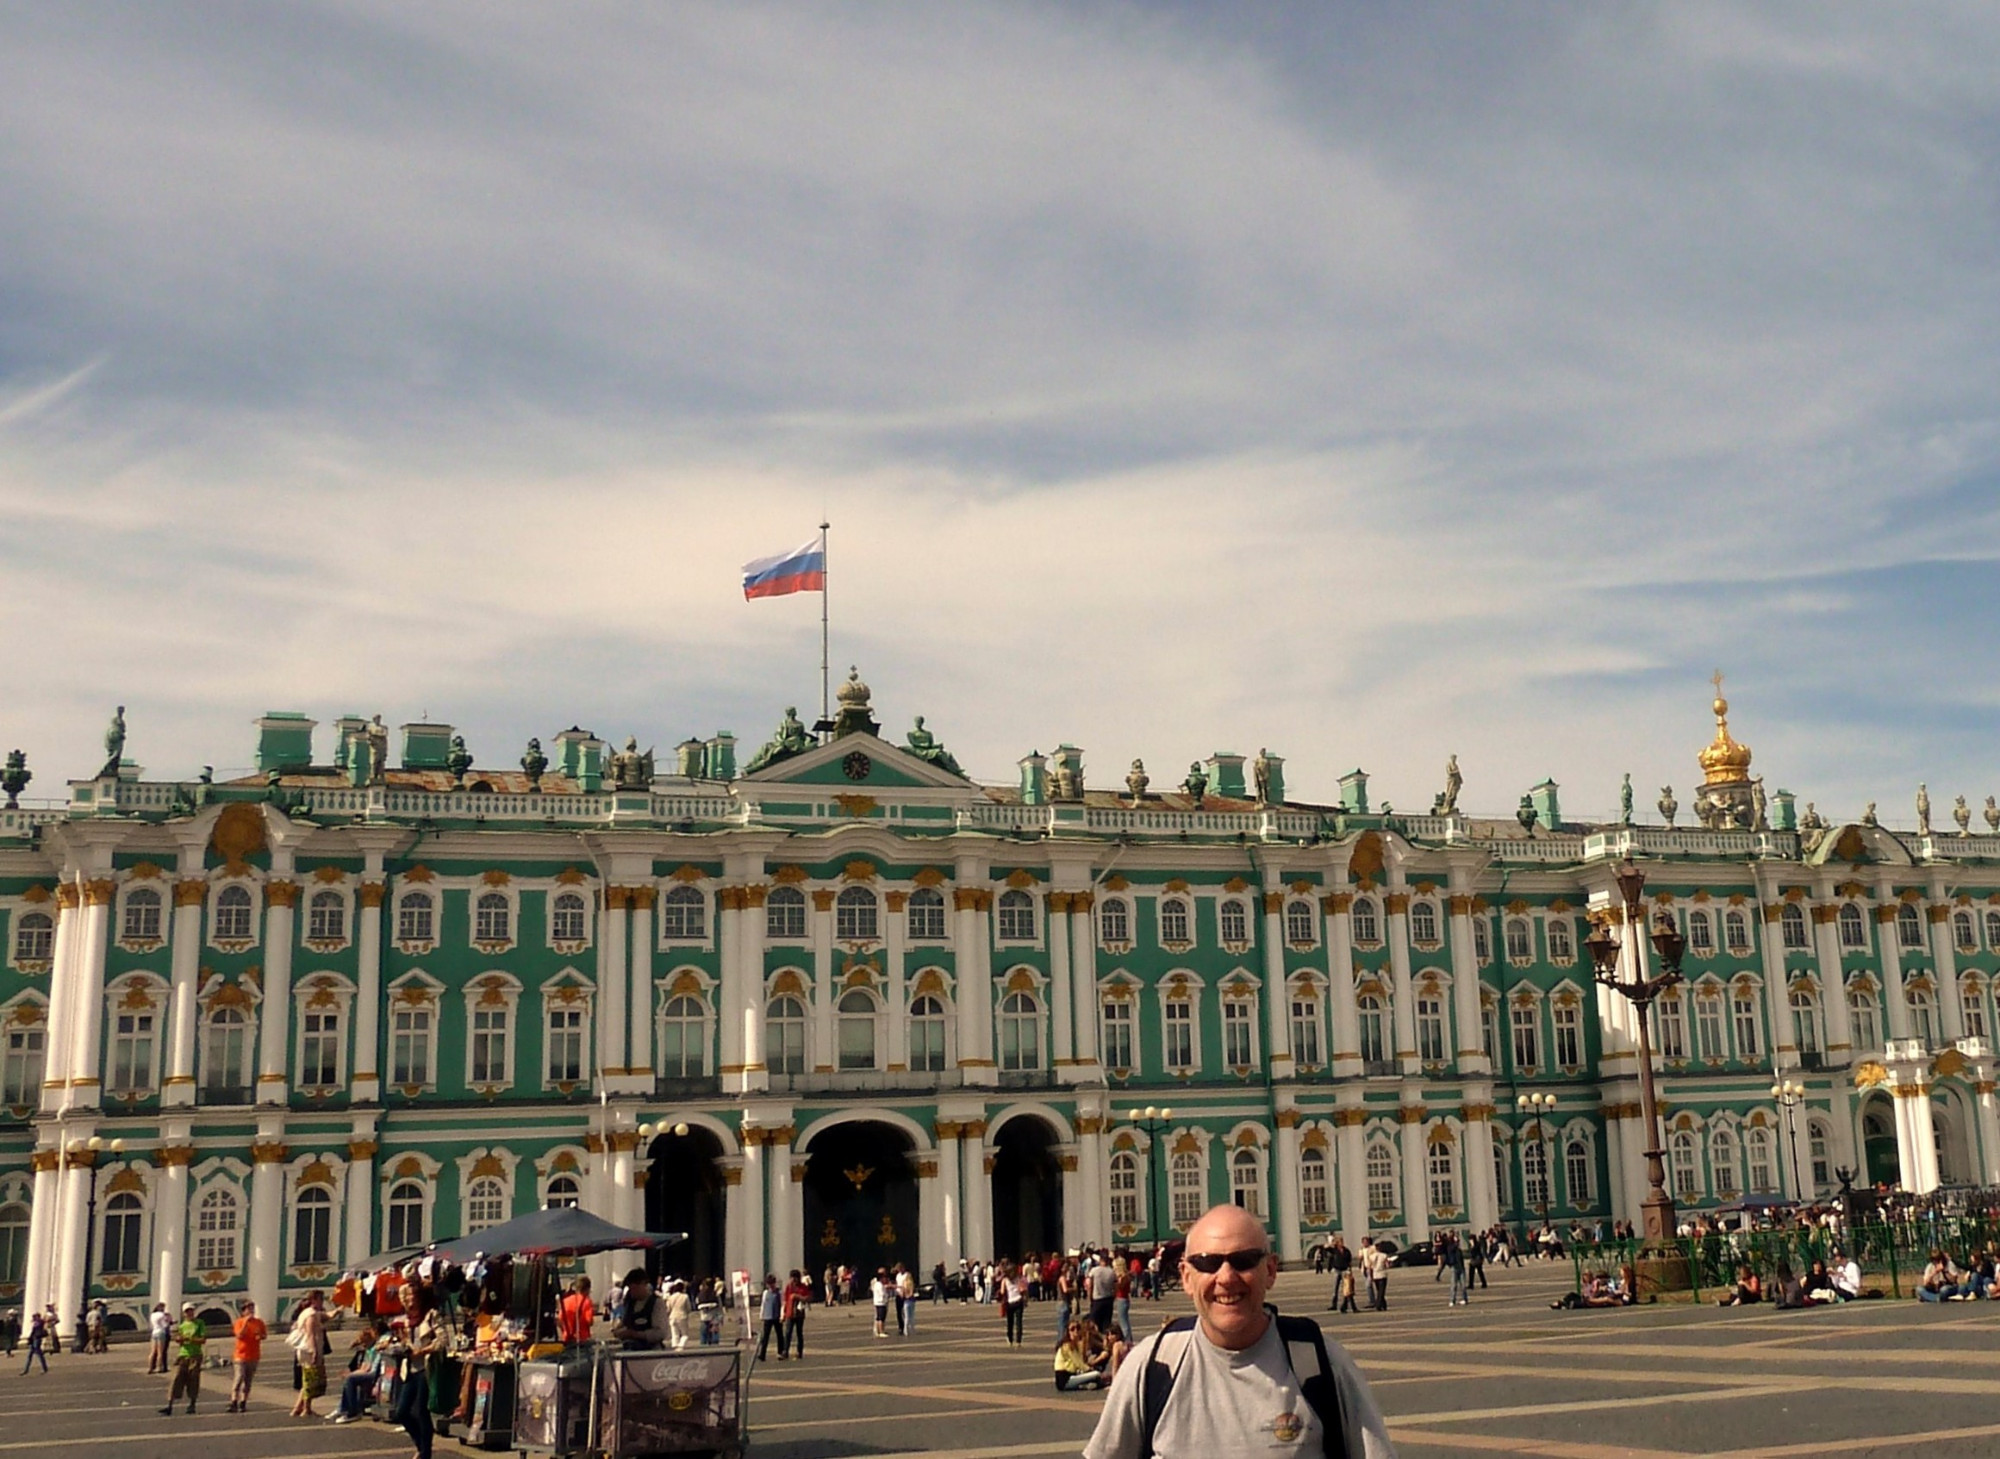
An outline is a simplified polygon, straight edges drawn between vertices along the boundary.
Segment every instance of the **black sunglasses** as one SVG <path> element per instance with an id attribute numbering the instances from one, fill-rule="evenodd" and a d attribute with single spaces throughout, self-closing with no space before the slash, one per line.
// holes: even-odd
<path id="1" fill-rule="evenodd" d="M 1249 1273 L 1265 1262 L 1270 1254 L 1268 1249 L 1245 1249 L 1224 1253 L 1188 1253 L 1184 1258 L 1187 1264 L 1203 1274 L 1213 1274 L 1219 1271 L 1225 1263 L 1238 1273 Z"/>

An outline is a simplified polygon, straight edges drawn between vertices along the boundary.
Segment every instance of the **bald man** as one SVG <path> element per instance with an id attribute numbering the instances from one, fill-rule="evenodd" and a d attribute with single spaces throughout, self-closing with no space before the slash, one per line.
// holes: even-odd
<path id="1" fill-rule="evenodd" d="M 1385 1424 L 1359 1369 L 1310 1319 L 1278 1316 L 1264 1301 L 1279 1268 L 1262 1223 L 1231 1204 L 1208 1210 L 1188 1232 L 1181 1277 L 1197 1313 L 1138 1343 L 1121 1367 L 1084 1455 L 1089 1459 L 1395 1459 Z"/>

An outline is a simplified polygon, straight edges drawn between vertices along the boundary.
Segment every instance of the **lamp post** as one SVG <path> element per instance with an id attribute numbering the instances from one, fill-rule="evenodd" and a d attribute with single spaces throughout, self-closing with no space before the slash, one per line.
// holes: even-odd
<path id="1" fill-rule="evenodd" d="M 82 1350 L 90 1302 L 90 1287 L 95 1256 L 94 1246 L 98 1175 L 97 1156 L 107 1148 L 107 1143 L 101 1136 L 93 1135 L 86 1139 L 71 1139 L 68 1149 L 73 1158 L 89 1154 L 89 1180 L 86 1221 L 86 1243 L 79 1311 L 75 1331 L 78 1350 Z M 122 1155 L 126 1142 L 121 1138 L 108 1142 L 108 1148 L 115 1155 Z"/>
<path id="2" fill-rule="evenodd" d="M 1658 1251 L 1674 1240 L 1677 1225 L 1674 1203 L 1666 1187 L 1663 1141 L 1653 1080 L 1649 1027 L 1651 1006 L 1658 997 L 1679 984 L 1686 940 L 1670 917 L 1662 917 L 1649 938 L 1663 966 L 1658 977 L 1646 977 L 1644 921 L 1642 902 L 1644 879 L 1628 855 L 1614 875 L 1622 902 L 1624 937 L 1615 936 L 1608 925 L 1600 923 L 1587 943 L 1597 983 L 1629 1000 L 1636 1015 L 1641 1112 L 1645 1127 L 1648 1192 L 1642 1204 L 1644 1245 Z"/>
<path id="3" fill-rule="evenodd" d="M 1558 1097 L 1552 1092 L 1529 1092 L 1520 1094 L 1515 1101 L 1517 1110 L 1532 1117 L 1535 1133 L 1533 1137 L 1538 1146 L 1546 1146 L 1546 1115 L 1554 1110 Z M 1547 1228 L 1550 1187 L 1552 1175 L 1548 1153 L 1545 1148 L 1542 1181 L 1538 1191 L 1539 1199 L 1537 1203 L 1541 1226 Z M 1522 1181 L 1525 1194 L 1527 1172 L 1526 1151 L 1522 1149 Z"/>
<path id="4" fill-rule="evenodd" d="M 1795 1081 L 1781 1078 L 1771 1086 L 1770 1095 L 1784 1111 L 1785 1133 L 1790 1140 L 1796 1192 L 1801 1203 L 1808 1199 L 1808 1189 L 1804 1177 L 1804 1168 L 1801 1161 L 1795 1111 L 1804 1103 L 1807 1091 L 1803 1085 Z"/>
<path id="5" fill-rule="evenodd" d="M 1143 1109 L 1134 1108 L 1127 1111 L 1128 1122 L 1147 1136 L 1147 1183 L 1149 1214 L 1149 1233 L 1156 1249 L 1160 1243 L 1160 1207 L 1157 1197 L 1158 1190 L 1157 1173 L 1158 1137 L 1170 1127 L 1172 1108 L 1148 1106 Z"/>

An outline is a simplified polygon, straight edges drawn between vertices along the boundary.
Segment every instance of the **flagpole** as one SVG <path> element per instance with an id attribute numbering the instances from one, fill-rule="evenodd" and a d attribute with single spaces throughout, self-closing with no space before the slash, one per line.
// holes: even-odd
<path id="1" fill-rule="evenodd" d="M 823 519 L 820 525 L 822 562 L 822 713 L 820 717 L 822 724 L 828 723 L 830 719 L 829 636 L 829 616 L 830 562 L 827 555 L 827 537 L 829 522 Z"/>

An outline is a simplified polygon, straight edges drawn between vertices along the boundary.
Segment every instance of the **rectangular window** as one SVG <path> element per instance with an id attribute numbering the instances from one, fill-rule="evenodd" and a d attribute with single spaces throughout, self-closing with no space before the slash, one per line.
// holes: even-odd
<path id="1" fill-rule="evenodd" d="M 1398 1206 L 1393 1157 L 1387 1144 L 1371 1143 L 1367 1149 L 1364 1167 L 1368 1203 L 1372 1211 L 1395 1211 Z"/>
<path id="2" fill-rule="evenodd" d="M 433 904 L 428 896 L 414 895 L 404 899 L 398 906 L 397 937 L 400 942 L 427 943 L 433 941 Z"/>
<path id="3" fill-rule="evenodd" d="M 427 1008 L 398 1008 L 392 1014 L 391 1082 L 396 1085 L 427 1085 L 431 1083 L 431 1011 Z"/>
<path id="4" fill-rule="evenodd" d="M 1492 959 L 1490 927 L 1486 918 L 1482 916 L 1472 919 L 1474 953 L 1476 961 L 1482 965 L 1490 963 Z"/>
<path id="5" fill-rule="evenodd" d="M 1165 1002 L 1163 1011 L 1165 1066 L 1170 1071 L 1179 1072 L 1194 1068 L 1194 1029 L 1192 1003 L 1184 999 L 1170 999 Z"/>
<path id="6" fill-rule="evenodd" d="M 1523 1186 L 1526 1201 L 1540 1212 L 1545 1212 L 1551 1201 L 1548 1150 L 1540 1141 L 1531 1141 L 1522 1146 Z"/>
<path id="7" fill-rule="evenodd" d="M 1566 1072 L 1573 1072 L 1580 1069 L 1583 1063 L 1582 1042 L 1582 1027 L 1580 1009 L 1572 1004 L 1558 1004 L 1552 1009 L 1557 1067 Z"/>
<path id="8" fill-rule="evenodd" d="M 1418 998 L 1416 1005 L 1418 1052 L 1422 1063 L 1433 1065 L 1445 1063 L 1448 1057 L 1444 1005 L 1441 996 L 1425 995 Z"/>
<path id="9" fill-rule="evenodd" d="M 1969 986 L 1964 990 L 1962 1002 L 1964 1027 L 1967 1036 L 1984 1039 L 1987 1035 L 1987 1024 L 1984 1005 L 1979 989 L 1975 986 Z"/>
<path id="10" fill-rule="evenodd" d="M 1327 1221 L 1329 1209 L 1329 1186 L 1325 1159 L 1310 1150 L 1301 1160 L 1300 1179 L 1301 1213 L 1308 1224 L 1319 1224 Z"/>
<path id="11" fill-rule="evenodd" d="M 1662 1058 L 1672 1061 L 1684 1061 L 1687 1057 L 1685 1006 L 1683 1001 L 1677 994 L 1667 994 L 1656 1003 L 1659 1048 Z"/>
<path id="12" fill-rule="evenodd" d="M 1483 1000 L 1481 1007 L 1481 1048 L 1490 1065 L 1497 1070 L 1499 1061 L 1497 1044 L 1496 1009 L 1494 1002 Z"/>
<path id="13" fill-rule="evenodd" d="M 505 1082 L 507 1064 L 508 1012 L 504 1009 L 475 1009 L 472 1016 L 471 1039 L 471 1081 L 477 1085 Z"/>
<path id="14" fill-rule="evenodd" d="M 1292 1049 L 1295 1062 L 1300 1067 L 1319 1067 L 1323 1061 L 1321 1056 L 1320 1023 L 1316 998 L 1293 999 L 1291 1010 Z"/>
<path id="15" fill-rule="evenodd" d="M 301 1015 L 301 1065 L 298 1082 L 306 1088 L 330 1088 L 340 1083 L 339 1062 L 339 1019 L 337 1014 L 328 1012 L 308 1012 Z"/>
<path id="16" fill-rule="evenodd" d="M 13 1027 L 6 1034 L 4 1075 L 0 1077 L 0 1103 L 16 1107 L 36 1104 L 39 1099 L 45 1065 L 45 1031 L 40 1028 Z"/>
<path id="17" fill-rule="evenodd" d="M 910 1023 L 910 1068 L 917 1071 L 940 1072 L 946 1067 L 945 1022 L 940 1004 L 927 998 L 919 1001 L 937 1011 L 923 1011 L 912 1015 Z"/>
<path id="18" fill-rule="evenodd" d="M 1433 1210 L 1453 1208 L 1457 1206 L 1454 1155 L 1451 1146 L 1440 1143 L 1431 1146 L 1428 1153 L 1427 1166 L 1430 1204 Z"/>
<path id="19" fill-rule="evenodd" d="M 1734 1027 L 1738 1058 L 1747 1061 L 1759 1058 L 1760 1042 L 1760 1025 L 1756 995 L 1750 992 L 1738 992 L 1733 999 Z"/>
<path id="20" fill-rule="evenodd" d="M 547 1034 L 548 1083 L 580 1083 L 584 1078 L 584 1011 L 579 1008 L 559 1007 L 549 1011 Z"/>
<path id="21" fill-rule="evenodd" d="M 1696 999 L 1696 1018 L 1699 1055 L 1704 1060 L 1723 1060 L 1727 1055 L 1721 999 L 1714 996 L 1703 996 Z"/>
<path id="22" fill-rule="evenodd" d="M 1871 994 L 1857 990 L 1849 993 L 1850 1019 L 1855 1048 L 1859 1050 L 1873 1050 L 1881 1048 L 1880 1025 L 1876 1002 Z"/>
<path id="23" fill-rule="evenodd" d="M 1540 1067 L 1539 1044 L 1539 1009 L 1535 1004 L 1515 1004 L 1510 1011 L 1514 1065 L 1518 1071 L 1531 1071 Z"/>
<path id="24" fill-rule="evenodd" d="M 1139 1223 L 1138 1178 L 1138 1165 L 1136 1159 L 1128 1155 L 1121 1155 L 1112 1160 L 1109 1179 L 1110 1197 L 1110 1219 L 1113 1227 L 1133 1227 Z"/>
<path id="25" fill-rule="evenodd" d="M 1135 1066 L 1133 1058 L 1133 1021 L 1134 1005 L 1128 1000 L 1106 1000 L 1102 1006 L 1102 1019 L 1105 1063 L 1108 1068 L 1122 1072 L 1132 1070 Z"/>
<path id="26" fill-rule="evenodd" d="M 1172 1218 L 1175 1225 L 1184 1229 L 1196 1222 L 1207 1205 L 1202 1169 L 1199 1157 L 1191 1153 L 1182 1153 L 1171 1156 L 1170 1175 Z"/>
<path id="27" fill-rule="evenodd" d="M 1225 1061 L 1228 1066 L 1234 1069 L 1248 1068 L 1253 1064 L 1252 1005 L 1240 1000 L 1225 1000 L 1222 1006 Z"/>
<path id="28" fill-rule="evenodd" d="M 114 1094 L 141 1093 L 150 1090 L 153 1083 L 154 1018 L 151 1013 L 117 1014 L 114 1027 L 110 1090 Z"/>

